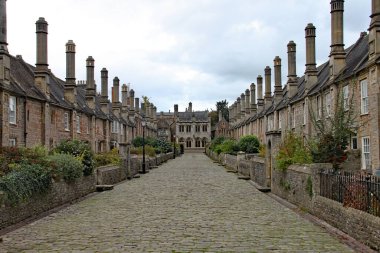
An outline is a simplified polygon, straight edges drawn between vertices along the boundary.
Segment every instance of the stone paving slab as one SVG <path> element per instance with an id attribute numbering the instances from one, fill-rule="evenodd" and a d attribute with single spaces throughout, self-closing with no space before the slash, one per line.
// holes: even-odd
<path id="1" fill-rule="evenodd" d="M 143 175 L 141 179 L 129 181 L 115 186 L 113 191 L 103 192 L 3 236 L 3 241 L 0 245 L 0 252 L 353 252 L 349 247 L 343 244 L 319 227 L 304 219 L 256 189 L 247 181 L 237 179 L 236 175 L 225 172 L 224 168 L 215 164 L 203 154 L 187 154 L 166 163 L 150 173 Z"/>

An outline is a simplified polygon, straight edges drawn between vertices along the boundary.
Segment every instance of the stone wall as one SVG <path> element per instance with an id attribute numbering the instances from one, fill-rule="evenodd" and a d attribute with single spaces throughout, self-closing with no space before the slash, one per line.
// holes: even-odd
<path id="1" fill-rule="evenodd" d="M 90 176 L 81 178 L 72 183 L 60 182 L 54 182 L 49 192 L 43 195 L 33 197 L 28 201 L 16 206 L 0 205 L 0 230 L 6 227 L 24 220 L 38 215 L 44 212 L 87 195 L 95 191 L 95 174 Z"/>
<path id="2" fill-rule="evenodd" d="M 96 169 L 97 180 L 96 181 L 98 185 L 112 185 L 120 182 L 126 179 L 127 177 L 126 169 L 119 166 L 103 166 Z"/>
<path id="3" fill-rule="evenodd" d="M 311 164 L 309 165 L 292 165 L 288 167 L 286 171 L 272 170 L 271 191 L 274 194 L 298 206 L 303 210 L 307 211 L 369 246 L 374 249 L 380 250 L 380 218 L 358 210 L 344 206 L 340 203 L 320 196 L 320 170 L 333 168 L 331 164 Z M 261 186 L 265 186 L 266 179 L 265 164 L 265 159 L 255 156 L 246 156 L 245 159 L 239 158 L 239 163 L 236 156 L 224 155 L 219 156 L 211 151 L 206 153 L 216 161 L 221 156 L 225 157 L 225 164 L 230 168 L 238 168 L 239 173 L 246 175 L 248 169 L 251 180 L 257 183 Z"/>
<path id="4" fill-rule="evenodd" d="M 265 160 L 264 158 L 259 157 L 255 157 L 251 159 L 252 163 L 253 163 L 251 168 L 250 169 L 250 176 L 251 180 L 255 182 L 261 186 L 265 186 L 266 182 Z"/>
<path id="5" fill-rule="evenodd" d="M 369 214 L 359 210 L 348 207 L 344 207 L 341 203 L 319 196 L 316 196 L 313 201 L 313 206 L 312 213 L 316 216 L 326 221 L 326 222 L 339 229 L 376 250 L 380 252 L 380 218 Z"/>

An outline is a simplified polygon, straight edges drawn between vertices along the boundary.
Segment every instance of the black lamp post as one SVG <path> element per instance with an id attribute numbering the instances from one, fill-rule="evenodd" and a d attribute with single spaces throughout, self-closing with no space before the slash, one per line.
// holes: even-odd
<path id="1" fill-rule="evenodd" d="M 142 120 L 143 134 L 143 155 L 142 170 L 142 174 L 145 174 L 146 172 L 145 156 L 145 129 L 146 123 L 144 119 Z"/>

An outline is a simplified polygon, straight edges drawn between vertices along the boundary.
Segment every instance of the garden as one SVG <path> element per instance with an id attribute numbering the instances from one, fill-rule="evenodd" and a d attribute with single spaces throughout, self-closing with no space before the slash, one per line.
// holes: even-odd
<path id="1" fill-rule="evenodd" d="M 261 156 L 262 156 L 265 149 L 264 145 L 260 145 L 260 143 L 258 139 L 255 135 L 247 135 L 243 137 L 238 141 L 235 140 L 230 138 L 220 137 L 215 138 L 211 143 L 209 149 L 218 154 L 224 153 L 233 155 L 237 155 L 238 152 L 253 153 L 257 153 Z"/>

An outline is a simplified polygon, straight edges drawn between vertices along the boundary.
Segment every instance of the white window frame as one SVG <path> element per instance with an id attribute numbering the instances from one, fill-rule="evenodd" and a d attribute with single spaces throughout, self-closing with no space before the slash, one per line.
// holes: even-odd
<path id="1" fill-rule="evenodd" d="M 282 128 L 282 113 L 280 110 L 278 113 L 278 127 L 280 131 Z"/>
<path id="2" fill-rule="evenodd" d="M 368 114 L 368 104 L 369 106 L 368 99 L 368 84 L 367 79 L 364 79 L 360 81 L 361 97 L 361 114 Z"/>
<path id="3" fill-rule="evenodd" d="M 349 110 L 349 87 L 350 86 L 346 85 L 345 86 L 344 85 L 342 89 L 343 99 L 343 106 L 344 110 Z"/>
<path id="4" fill-rule="evenodd" d="M 370 144 L 370 138 L 368 137 L 362 137 L 362 169 L 366 170 L 367 169 L 371 169 L 371 161 Z"/>
<path id="5" fill-rule="evenodd" d="M 12 147 L 16 147 L 17 142 L 15 138 L 10 138 L 9 141 L 9 146 Z"/>
<path id="6" fill-rule="evenodd" d="M 330 117 L 331 115 L 331 94 L 332 93 L 328 92 L 325 94 L 326 108 L 326 117 Z"/>
<path id="7" fill-rule="evenodd" d="M 321 119 L 322 115 L 322 104 L 321 97 L 319 94 L 316 99 L 317 101 L 317 119 Z"/>
<path id="8" fill-rule="evenodd" d="M 69 115 L 66 111 L 64 114 L 64 129 L 65 131 L 69 131 Z"/>
<path id="9" fill-rule="evenodd" d="M 119 126 L 119 122 L 115 120 L 113 122 L 112 120 L 111 127 L 111 132 L 115 134 L 117 134 L 119 129 L 118 130 Z"/>
<path id="10" fill-rule="evenodd" d="M 9 123 L 12 124 L 16 124 L 17 120 L 17 98 L 14 96 L 9 96 Z"/>
<path id="11" fill-rule="evenodd" d="M 80 121 L 80 117 L 78 114 L 76 117 L 76 129 L 77 133 L 81 133 Z"/>

